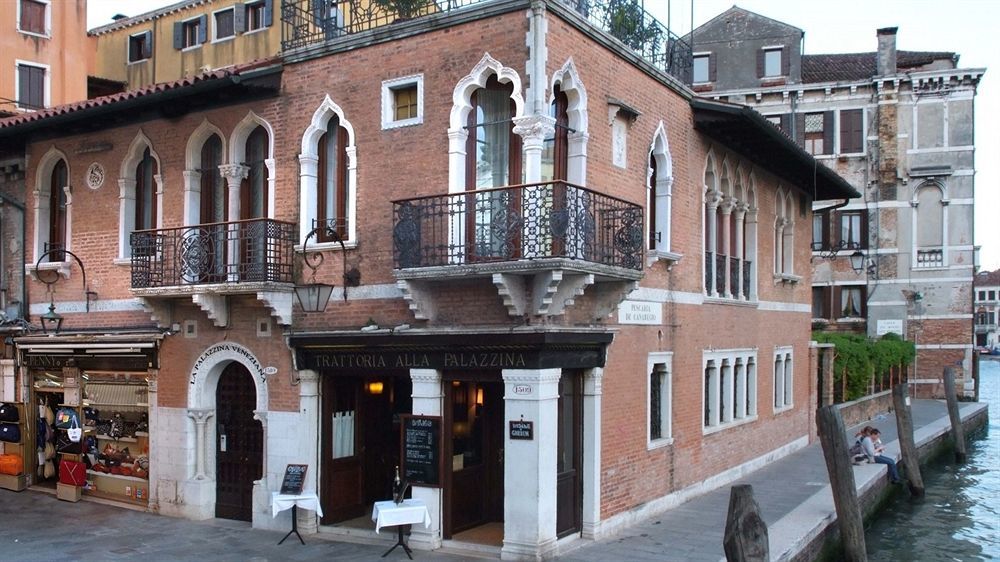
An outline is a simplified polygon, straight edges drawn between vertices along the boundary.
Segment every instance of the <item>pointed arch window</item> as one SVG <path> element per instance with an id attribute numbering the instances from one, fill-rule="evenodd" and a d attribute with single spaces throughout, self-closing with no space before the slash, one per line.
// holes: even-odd
<path id="1" fill-rule="evenodd" d="M 560 85 L 555 85 L 553 93 L 553 100 L 549 108 L 549 116 L 555 120 L 555 128 L 552 136 L 544 141 L 541 161 L 542 165 L 541 181 L 545 182 L 559 180 L 568 180 L 568 138 L 570 133 L 568 111 L 569 102 L 566 94 L 561 90 Z"/>
<path id="2" fill-rule="evenodd" d="M 136 167 L 135 174 L 136 181 L 135 230 L 145 230 L 157 228 L 157 203 L 156 184 L 154 177 L 158 174 L 156 162 L 153 158 L 148 146 L 143 153 L 142 157 Z"/>
<path id="3" fill-rule="evenodd" d="M 485 86 L 476 90 L 471 97 L 471 109 L 466 126 L 468 131 L 466 167 L 466 191 L 506 186 L 522 182 L 521 156 L 521 137 L 513 132 L 516 107 L 513 98 L 513 84 L 501 84 L 494 74 L 487 81 Z"/>
<path id="4" fill-rule="evenodd" d="M 49 203 L 49 224 L 48 241 L 44 250 L 47 251 L 56 250 L 48 256 L 48 262 L 65 262 L 65 254 L 59 250 L 66 249 L 67 227 L 67 196 L 65 190 L 68 183 L 68 170 L 65 160 L 60 159 L 53 167 L 50 180 Z"/>
<path id="5" fill-rule="evenodd" d="M 268 197 L 269 173 L 266 164 L 269 140 L 267 130 L 262 126 L 257 126 L 249 135 L 246 142 L 246 164 L 249 168 L 247 178 L 243 180 L 243 188 L 241 192 L 241 219 L 263 218 L 268 216 Z"/>
<path id="6" fill-rule="evenodd" d="M 327 129 L 320 138 L 318 143 L 317 198 L 316 225 L 326 224 L 331 227 L 342 240 L 347 240 L 347 217 L 348 165 L 346 147 L 348 143 L 348 132 L 340 123 L 339 118 L 335 115 L 328 122 Z M 317 232 L 317 241 L 322 242 L 332 241 L 332 237 L 328 235 L 326 228 Z"/>
<path id="7" fill-rule="evenodd" d="M 213 134 L 204 143 L 201 150 L 200 185 L 201 189 L 200 210 L 200 222 L 204 224 L 224 222 L 228 220 L 227 209 L 228 190 L 219 168 L 222 163 L 222 141 L 217 135 Z"/>

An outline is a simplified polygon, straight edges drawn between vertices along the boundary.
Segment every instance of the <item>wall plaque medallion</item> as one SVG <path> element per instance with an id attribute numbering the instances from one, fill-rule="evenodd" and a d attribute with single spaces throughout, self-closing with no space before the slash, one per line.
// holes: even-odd
<path id="1" fill-rule="evenodd" d="M 104 183 L 106 174 L 104 167 L 100 163 L 94 162 L 88 168 L 86 176 L 86 182 L 88 187 L 93 190 L 99 189 Z"/>

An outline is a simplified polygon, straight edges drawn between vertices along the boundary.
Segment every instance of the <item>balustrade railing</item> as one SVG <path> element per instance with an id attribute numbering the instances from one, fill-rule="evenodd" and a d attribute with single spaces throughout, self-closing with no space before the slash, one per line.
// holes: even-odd
<path id="1" fill-rule="evenodd" d="M 293 283 L 293 250 L 297 232 L 295 224 L 271 219 L 252 219 L 240 221 L 138 231 L 131 233 L 131 288 L 153 288 L 205 284 L 262 282 Z"/>
<path id="2" fill-rule="evenodd" d="M 704 285 L 706 293 L 711 293 L 713 276 L 712 272 L 713 268 L 712 265 L 714 262 L 714 255 L 711 251 L 706 251 L 704 265 L 705 269 L 704 274 Z"/>
<path id="3" fill-rule="evenodd" d="M 719 297 L 725 296 L 726 270 L 726 264 L 727 256 L 719 254 L 715 256 L 716 261 L 715 268 L 715 277 L 716 291 Z"/>
<path id="4" fill-rule="evenodd" d="M 282 51 L 288 51 L 403 21 L 431 15 L 452 12 L 497 0 L 409 0 L 399 2 L 395 8 L 383 8 L 372 0 L 284 0 L 281 7 L 282 33 Z M 631 0 L 558 0 L 585 18 L 593 25 L 614 37 L 655 67 L 685 83 L 691 84 L 692 52 L 690 44 L 673 33 L 663 24 L 643 9 L 642 5 Z"/>
<path id="5" fill-rule="evenodd" d="M 742 263 L 743 272 L 742 281 L 742 297 L 747 300 L 750 300 L 751 277 L 751 261 L 745 260 Z"/>
<path id="6" fill-rule="evenodd" d="M 643 214 L 640 206 L 578 186 L 558 181 L 407 199 L 394 202 L 394 223 L 393 230 L 394 266 L 399 269 L 552 258 L 567 258 L 635 270 L 643 269 Z"/>
<path id="7" fill-rule="evenodd" d="M 740 284 L 739 280 L 740 272 L 740 259 L 735 257 L 729 257 L 729 287 L 733 298 L 739 298 L 740 294 Z"/>

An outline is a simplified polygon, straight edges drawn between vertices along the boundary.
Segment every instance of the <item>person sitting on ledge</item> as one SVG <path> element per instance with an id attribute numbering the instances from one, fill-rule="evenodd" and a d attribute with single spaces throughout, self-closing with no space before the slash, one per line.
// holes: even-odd
<path id="1" fill-rule="evenodd" d="M 862 441 L 862 448 L 869 461 L 887 465 L 888 473 L 893 484 L 900 484 L 901 482 L 895 461 L 891 458 L 882 454 L 884 450 L 879 439 L 880 431 L 876 428 L 865 428 L 867 431 Z"/>

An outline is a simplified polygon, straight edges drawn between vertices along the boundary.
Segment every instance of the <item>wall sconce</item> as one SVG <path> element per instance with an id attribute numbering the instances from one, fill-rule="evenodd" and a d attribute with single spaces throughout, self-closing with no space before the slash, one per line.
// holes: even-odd
<path id="1" fill-rule="evenodd" d="M 85 267 L 80 259 L 71 251 L 57 247 L 47 250 L 40 255 L 35 264 L 36 279 L 44 283 L 49 287 L 50 299 L 49 312 L 39 316 L 42 327 L 43 333 L 49 333 L 50 328 L 54 334 L 59 333 L 64 318 L 55 311 L 55 305 L 51 297 L 53 292 L 52 286 L 60 280 L 60 276 L 57 272 L 50 280 L 44 276 L 38 274 L 41 270 L 40 265 L 46 257 L 54 254 L 61 257 L 70 256 L 74 259 L 80 268 L 85 294 L 85 311 L 89 313 L 91 301 L 97 299 L 97 293 L 91 290 L 87 284 Z"/>
<path id="2" fill-rule="evenodd" d="M 867 275 L 869 278 L 873 278 L 877 277 L 877 265 L 874 260 L 865 256 L 863 252 L 857 250 L 851 254 L 850 259 L 852 268 L 856 274 L 860 274 L 864 271 L 867 271 Z"/>
<path id="3" fill-rule="evenodd" d="M 384 383 L 380 381 L 375 381 L 367 383 L 367 389 L 370 394 L 375 395 L 382 395 L 384 388 Z"/>
<path id="4" fill-rule="evenodd" d="M 304 312 L 324 312 L 333 290 L 333 285 L 315 282 L 315 273 L 324 260 L 322 252 L 316 252 L 311 256 L 306 249 L 310 239 L 323 232 L 324 237 L 339 244 L 341 248 L 343 260 L 344 301 L 347 301 L 347 287 L 356 287 L 360 285 L 361 273 L 357 268 L 348 269 L 346 250 L 343 238 L 337 230 L 334 222 L 323 222 L 312 229 L 305 237 L 302 248 L 304 263 L 311 271 L 310 283 L 295 286 L 294 291 Z"/>
<path id="5" fill-rule="evenodd" d="M 478 387 L 476 393 L 475 412 L 477 416 L 481 415 L 483 405 L 484 401 L 484 392 L 482 387 Z"/>

